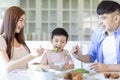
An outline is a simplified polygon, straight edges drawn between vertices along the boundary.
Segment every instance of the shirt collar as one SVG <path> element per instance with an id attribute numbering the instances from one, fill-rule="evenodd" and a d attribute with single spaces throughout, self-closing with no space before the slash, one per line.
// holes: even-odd
<path id="1" fill-rule="evenodd" d="M 120 24 L 119 26 L 115 32 L 116 34 L 120 34 Z"/>
<path id="2" fill-rule="evenodd" d="M 114 34 L 120 34 L 120 24 L 119 27 L 115 30 Z M 107 35 L 107 34 L 103 29 L 102 31 L 102 35 Z"/>

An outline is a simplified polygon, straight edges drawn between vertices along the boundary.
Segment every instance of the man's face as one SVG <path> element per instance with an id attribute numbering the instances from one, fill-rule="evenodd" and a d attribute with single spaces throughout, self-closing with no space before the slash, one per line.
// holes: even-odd
<path id="1" fill-rule="evenodd" d="M 115 16 L 112 14 L 105 14 L 97 16 L 99 17 L 99 23 L 102 28 L 106 31 L 112 32 L 115 31 L 116 27 L 115 24 L 116 26 L 115 20 Z"/>

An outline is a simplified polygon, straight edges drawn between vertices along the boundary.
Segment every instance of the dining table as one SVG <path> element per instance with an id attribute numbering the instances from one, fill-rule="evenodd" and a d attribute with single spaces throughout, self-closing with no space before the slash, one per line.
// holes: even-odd
<path id="1" fill-rule="evenodd" d="M 36 80 L 33 78 L 34 74 L 32 73 L 32 71 L 29 70 L 29 69 L 17 69 L 10 72 L 2 76 L 0 76 L 0 80 Z M 60 77 L 58 78 L 58 76 L 57 75 L 53 76 L 55 77 L 54 80 L 65 80 L 62 77 L 60 78 Z M 63 73 L 58 71 L 57 73 L 62 74 Z M 54 71 L 55 72 L 55 71 Z M 32 74 L 31 73 L 32 73 Z M 41 80 L 42 80 L 42 79 Z"/>
<path id="2" fill-rule="evenodd" d="M 3 76 L 0 76 L 0 80 L 36 80 L 33 78 L 31 78 L 31 75 L 29 70 L 27 69 L 17 69 L 15 70 L 14 70 Z M 104 73 L 94 73 L 96 72 L 92 73 L 83 74 L 83 79 L 81 80 L 120 80 L 120 77 L 116 79 L 114 79 L 108 78 L 110 79 L 106 78 L 105 79 Z M 60 74 L 55 75 L 55 76 L 54 80 L 65 80 L 63 76 L 65 73 L 70 72 L 68 71 L 64 72 L 66 71 L 62 72 L 57 72 Z M 114 73 L 118 73 L 120 76 L 120 73 L 118 72 L 111 72 Z M 41 80 L 43 80 L 42 78 Z M 67 78 L 66 80 L 68 80 Z"/>
<path id="3" fill-rule="evenodd" d="M 14 70 L 4 75 L 0 76 L 0 80 L 31 80 L 28 73 L 27 69 L 18 69 Z"/>

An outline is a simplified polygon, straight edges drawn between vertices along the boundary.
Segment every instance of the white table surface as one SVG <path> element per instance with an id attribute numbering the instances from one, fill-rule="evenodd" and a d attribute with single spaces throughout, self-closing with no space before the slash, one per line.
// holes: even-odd
<path id="1" fill-rule="evenodd" d="M 25 69 L 17 69 L 19 70 L 15 70 L 9 73 L 1 78 L 0 79 L 1 80 L 31 80 L 29 76 L 29 71 Z M 95 73 L 93 74 L 89 74 L 85 75 L 83 80 L 115 80 L 113 79 L 107 79 L 104 77 L 104 73 Z M 65 80 L 62 78 L 56 78 L 53 80 Z M 120 80 L 120 77 L 119 78 L 119 79 L 114 79 L 116 80 Z M 120 76 L 120 74 L 120 72 L 115 72 L 118 73 L 119 73 Z M 34 78 L 33 80 L 35 80 Z M 56 77 L 56 76 L 55 75 L 55 77 Z M 42 79 L 41 78 L 41 80 L 42 80 Z M 49 80 L 49 79 L 48 78 L 48 80 Z"/>
<path id="2" fill-rule="evenodd" d="M 2 77 L 0 77 L 0 80 L 31 80 L 30 76 L 28 75 L 30 75 L 28 70 L 26 69 L 18 69 L 13 71 L 12 71 Z M 54 79 L 57 80 L 62 80 L 64 79 L 56 78 Z M 34 79 L 33 78 L 33 80 L 34 80 Z"/>
<path id="3" fill-rule="evenodd" d="M 1 77 L 0 80 L 30 80 L 29 75 L 27 72 L 27 70 L 21 69 L 17 69 L 19 70 L 15 70 L 11 72 L 10 72 L 7 74 Z"/>

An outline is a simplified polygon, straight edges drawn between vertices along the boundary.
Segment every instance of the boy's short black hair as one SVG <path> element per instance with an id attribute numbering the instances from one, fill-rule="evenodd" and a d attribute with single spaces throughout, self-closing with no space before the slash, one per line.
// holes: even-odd
<path id="1" fill-rule="evenodd" d="M 120 4 L 114 1 L 106 0 L 102 1 L 101 1 L 97 7 L 97 14 L 100 15 L 112 13 L 116 11 L 118 11 L 120 14 Z"/>
<path id="2" fill-rule="evenodd" d="M 62 35 L 66 37 L 66 42 L 68 39 L 68 34 L 66 30 L 62 28 L 58 27 L 60 28 L 55 28 L 52 32 L 51 40 L 52 38 L 53 40 L 53 36 L 58 36 Z"/>

